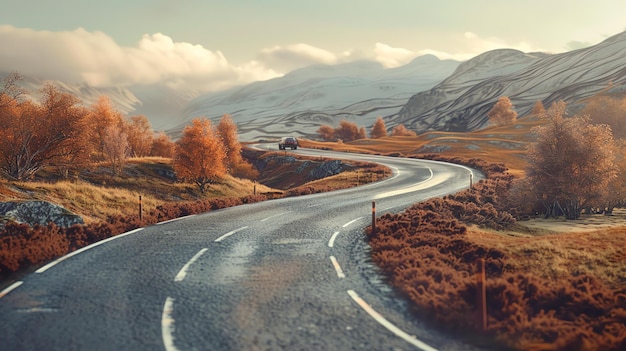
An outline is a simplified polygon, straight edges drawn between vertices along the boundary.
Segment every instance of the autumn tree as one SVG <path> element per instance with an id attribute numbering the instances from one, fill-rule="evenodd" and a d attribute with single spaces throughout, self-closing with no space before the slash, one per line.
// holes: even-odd
<path id="1" fill-rule="evenodd" d="M 416 132 L 407 129 L 403 124 L 399 124 L 392 129 L 391 135 L 394 136 L 417 136 Z"/>
<path id="2" fill-rule="evenodd" d="M 612 214 L 615 207 L 624 207 L 626 204 L 626 142 L 622 138 L 615 148 L 617 172 L 617 176 L 610 182 L 604 197 L 604 201 L 599 204 L 599 207 L 605 210 L 607 214 Z"/>
<path id="3" fill-rule="evenodd" d="M 225 163 L 228 173 L 232 174 L 237 167 L 242 163 L 241 148 L 241 144 L 239 143 L 238 136 L 237 126 L 229 114 L 224 114 L 217 126 L 217 133 L 223 145 L 226 158 Z"/>
<path id="4" fill-rule="evenodd" d="M 152 148 L 151 149 L 150 156 L 153 156 L 167 158 L 173 158 L 175 153 L 175 149 L 176 145 L 171 139 L 171 138 L 161 131 L 153 136 Z"/>
<path id="5" fill-rule="evenodd" d="M 357 136 L 353 139 L 355 140 L 364 139 L 366 138 L 366 134 L 365 127 L 360 127 L 358 130 Z"/>
<path id="6" fill-rule="evenodd" d="M 335 136 L 335 130 L 333 127 L 326 125 L 322 125 L 317 131 L 317 132 L 322 140 L 329 141 L 334 140 Z"/>
<path id="7" fill-rule="evenodd" d="M 7 177 L 18 180 L 24 180 L 32 178 L 38 171 L 46 167 L 59 166 L 63 161 L 74 160 L 65 164 L 69 167 L 79 162 L 87 151 L 79 141 L 83 136 L 84 120 L 86 113 L 75 96 L 60 92 L 52 85 L 46 84 L 42 90 L 42 97 L 39 105 L 29 101 L 20 102 L 14 99 L 0 108 L 0 168 Z"/>
<path id="8" fill-rule="evenodd" d="M 108 129 L 111 134 L 110 128 L 117 128 L 121 130 L 124 126 L 124 118 L 122 114 L 113 107 L 109 98 L 105 96 L 101 96 L 98 101 L 90 107 L 90 112 L 88 117 L 90 129 L 90 139 L 95 153 L 94 158 L 95 161 L 101 161 L 110 157 L 105 154 L 105 135 Z"/>
<path id="9" fill-rule="evenodd" d="M 23 79 L 22 75 L 17 72 L 13 72 L 4 78 L 0 87 L 0 108 L 7 106 L 13 102 L 17 102 L 20 98 L 20 97 L 26 93 L 26 90 L 17 83 Z"/>
<path id="10" fill-rule="evenodd" d="M 387 132 L 385 124 L 382 118 L 383 117 L 378 117 L 374 124 L 370 133 L 370 137 L 374 139 L 379 138 L 386 136 L 387 136 Z"/>
<path id="11" fill-rule="evenodd" d="M 148 156 L 151 152 L 154 135 L 151 125 L 147 117 L 141 115 L 133 116 L 128 119 L 124 125 L 124 129 L 127 136 L 129 151 L 129 155 L 132 157 L 141 157 Z"/>
<path id="12" fill-rule="evenodd" d="M 601 124 L 606 124 L 610 126 L 616 139 L 621 139 L 626 138 L 626 98 L 619 99 L 606 96 L 601 96 L 593 99 L 585 106 L 581 113 L 588 115 L 594 123 Z"/>
<path id="13" fill-rule="evenodd" d="M 105 130 L 103 134 L 104 137 L 103 142 L 103 153 L 107 158 L 111 165 L 114 174 L 117 175 L 121 174 L 127 157 L 129 153 L 130 148 L 127 135 L 120 127 L 113 125 L 109 125 Z"/>
<path id="14" fill-rule="evenodd" d="M 180 179 L 193 182 L 197 185 L 202 193 L 206 193 L 207 185 L 212 183 L 226 174 L 225 157 L 225 151 L 219 138 L 212 126 L 210 120 L 203 118 L 197 118 L 192 120 L 192 124 L 185 127 L 182 136 L 176 143 L 176 149 L 174 159 L 174 169 L 177 176 Z"/>
<path id="15" fill-rule="evenodd" d="M 505 96 L 499 98 L 492 109 L 488 113 L 489 121 L 493 124 L 497 126 L 502 126 L 511 125 L 515 123 L 517 118 L 517 113 L 513 110 L 513 106 L 509 98 Z"/>
<path id="16" fill-rule="evenodd" d="M 617 171 L 612 147 L 614 143 L 610 128 L 606 125 L 593 125 L 587 117 L 573 117 L 565 118 L 566 104 L 562 101 L 553 104 L 542 117 L 546 119 L 547 124 L 533 128 L 536 138 L 536 142 L 530 144 L 527 151 L 528 161 L 527 175 L 530 184 L 534 184 L 535 196 L 543 202 L 548 215 L 555 215 L 558 210 L 562 211 L 568 219 L 575 219 L 579 217 L 583 208 L 601 199 L 602 195 L 606 193 L 608 185 L 614 180 Z"/>
<path id="17" fill-rule="evenodd" d="M 546 110 L 542 102 L 543 101 L 537 100 L 533 106 L 532 110 L 531 111 L 531 115 L 541 115 L 545 113 L 546 111 Z"/>
<path id="18" fill-rule="evenodd" d="M 356 123 L 347 121 L 348 120 L 341 120 L 339 127 L 335 129 L 334 135 L 339 139 L 345 142 L 348 142 L 360 139 L 365 138 L 365 132 L 363 127 L 360 131 Z"/>

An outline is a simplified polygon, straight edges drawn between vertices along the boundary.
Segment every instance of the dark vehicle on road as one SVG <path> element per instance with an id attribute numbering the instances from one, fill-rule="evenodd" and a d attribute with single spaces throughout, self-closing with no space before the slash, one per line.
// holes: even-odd
<path id="1" fill-rule="evenodd" d="M 286 148 L 290 148 L 295 151 L 298 147 L 298 142 L 296 138 L 292 137 L 285 137 L 280 140 L 280 141 L 278 145 L 280 150 L 285 150 Z"/>

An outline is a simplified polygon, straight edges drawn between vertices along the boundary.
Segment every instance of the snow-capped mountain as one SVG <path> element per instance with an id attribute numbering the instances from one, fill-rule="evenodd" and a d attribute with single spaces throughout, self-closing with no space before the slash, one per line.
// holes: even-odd
<path id="1" fill-rule="evenodd" d="M 216 120 L 229 113 L 238 126 L 241 140 L 287 135 L 306 136 L 316 136 L 317 129 L 323 124 L 336 125 L 343 119 L 354 121 L 363 126 L 370 126 L 378 116 L 384 117 L 396 115 L 413 94 L 433 87 L 457 68 L 460 62 L 448 60 L 442 61 L 434 56 L 427 55 L 418 58 L 404 66 L 392 69 L 384 69 L 379 63 L 366 61 L 337 65 L 316 65 L 294 71 L 282 77 L 255 83 L 226 91 L 208 94 L 197 98 L 188 105 L 185 111 L 185 120 L 175 130 L 180 130 L 193 118 L 203 116 Z"/>
<path id="2" fill-rule="evenodd" d="M 546 108 L 555 101 L 565 100 L 573 111 L 583 99 L 603 91 L 623 91 L 626 87 L 626 32 L 609 38 L 594 46 L 564 53 L 551 55 L 536 53 L 528 54 L 513 50 L 495 50 L 484 53 L 460 65 L 452 75 L 430 90 L 416 93 L 395 117 L 390 118 L 390 125 L 402 123 L 406 126 L 419 132 L 430 130 L 465 131 L 483 128 L 488 122 L 487 114 L 499 97 L 506 96 L 510 98 L 519 116 L 529 113 L 536 101 L 541 101 Z"/>
<path id="3" fill-rule="evenodd" d="M 92 104 L 102 95 L 107 95 L 117 109 L 129 116 L 141 114 L 147 116 L 155 130 L 166 130 L 175 136 L 195 117 L 205 116 L 217 122 L 224 114 L 230 114 L 239 127 L 240 141 L 288 135 L 315 137 L 321 124 L 337 126 L 340 120 L 345 119 L 369 128 L 378 116 L 384 117 L 388 129 L 400 123 L 418 132 L 433 130 L 466 131 L 482 128 L 488 123 L 487 114 L 499 97 L 508 96 L 520 116 L 527 114 L 538 99 L 548 108 L 551 103 L 563 99 L 574 110 L 584 99 L 600 92 L 623 91 L 626 87 L 626 31 L 591 47 L 559 54 L 528 53 L 507 49 L 489 51 L 463 63 L 450 60 L 442 60 L 430 55 L 423 56 L 402 67 L 386 69 L 376 62 L 365 61 L 336 65 L 315 65 L 291 72 L 282 77 L 254 83 L 224 91 L 200 95 L 196 92 L 175 91 L 163 85 L 135 86 L 124 88 L 94 88 L 87 85 L 52 81 L 58 87 L 79 97 L 87 107 Z M 20 84 L 32 92 L 33 97 L 43 85 L 44 80 L 26 76 Z"/>

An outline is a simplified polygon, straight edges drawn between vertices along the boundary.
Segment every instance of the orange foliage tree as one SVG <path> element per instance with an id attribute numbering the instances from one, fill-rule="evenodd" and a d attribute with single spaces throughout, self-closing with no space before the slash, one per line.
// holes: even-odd
<path id="1" fill-rule="evenodd" d="M 533 106 L 532 110 L 531 111 L 531 115 L 540 115 L 545 113 L 546 111 L 546 110 L 543 104 L 540 100 L 537 100 Z"/>
<path id="2" fill-rule="evenodd" d="M 534 192 L 537 198 L 543 201 L 547 214 L 554 215 L 558 209 L 563 212 L 568 219 L 575 219 L 579 217 L 583 208 L 598 202 L 607 191 L 608 186 L 617 177 L 617 168 L 613 151 L 614 142 L 610 128 L 606 125 L 593 125 L 588 117 L 576 117 L 564 118 L 567 103 L 560 101 L 553 104 L 543 116 L 547 121 L 546 125 L 535 127 L 533 130 L 537 138 L 535 142 L 530 144 L 527 152 L 528 162 L 527 175 L 530 184 L 534 184 Z"/>
<path id="3" fill-rule="evenodd" d="M 176 149 L 174 159 L 174 171 L 179 179 L 190 181 L 197 185 L 202 193 L 206 192 L 207 185 L 212 183 L 226 174 L 225 157 L 225 151 L 221 142 L 211 124 L 211 121 L 205 118 L 197 118 L 192 120 L 192 124 L 185 127 L 182 136 L 176 143 Z"/>
<path id="4" fill-rule="evenodd" d="M 111 133 L 110 128 L 109 127 L 121 129 L 123 128 L 124 122 L 123 115 L 113 107 L 109 98 L 105 96 L 101 96 L 98 101 L 90 107 L 89 121 L 90 131 L 90 138 L 95 154 L 94 161 L 102 161 L 108 157 L 105 152 L 105 142 L 107 130 Z"/>
<path id="5" fill-rule="evenodd" d="M 378 117 L 374 124 L 370 133 L 370 137 L 374 139 L 376 138 L 380 138 L 386 136 L 387 136 L 387 132 L 385 124 L 382 118 L 383 117 Z"/>
<path id="6" fill-rule="evenodd" d="M 333 140 L 335 136 L 335 130 L 333 127 L 326 125 L 322 125 L 317 131 L 317 132 L 322 140 L 329 141 Z"/>
<path id="7" fill-rule="evenodd" d="M 141 115 L 133 116 L 125 122 L 125 131 L 127 136 L 130 156 L 135 157 L 141 157 L 148 156 L 151 152 L 154 135 L 151 125 L 147 117 Z"/>
<path id="8" fill-rule="evenodd" d="M 22 180 L 30 179 L 42 168 L 59 165 L 65 160 L 70 159 L 78 160 L 86 151 L 78 140 L 82 135 L 84 125 L 83 120 L 86 114 L 85 110 L 78 104 L 78 99 L 72 95 L 59 92 L 54 86 L 47 84 L 42 90 L 42 98 L 40 104 L 27 101 L 23 102 L 5 97 L 1 99 L 6 102 L 0 109 L 0 168 L 3 174 L 11 179 Z"/>
<path id="9" fill-rule="evenodd" d="M 348 142 L 356 140 L 365 138 L 365 133 L 364 128 L 359 129 L 355 122 L 350 122 L 346 120 L 342 120 L 339 127 L 335 129 L 334 135 L 338 138 L 345 142 Z"/>
<path id="10" fill-rule="evenodd" d="M 150 155 L 153 156 L 168 158 L 173 158 L 175 153 L 175 143 L 171 139 L 171 138 L 161 131 L 157 134 L 153 136 L 153 141 L 151 150 Z"/>
<path id="11" fill-rule="evenodd" d="M 237 126 L 230 116 L 231 115 L 225 114 L 221 119 L 216 128 L 217 133 L 223 145 L 226 157 L 225 162 L 227 168 L 227 172 L 232 174 L 235 169 L 242 163 L 241 148 L 238 138 Z"/>
<path id="12" fill-rule="evenodd" d="M 514 124 L 517 118 L 517 113 L 513 110 L 513 106 L 509 98 L 505 96 L 499 98 L 492 109 L 487 114 L 491 123 L 497 126 L 503 126 L 510 125 Z"/>
<path id="13" fill-rule="evenodd" d="M 402 124 L 399 124 L 392 129 L 392 131 L 391 135 L 394 136 L 416 136 L 416 132 L 409 130 Z"/>
<path id="14" fill-rule="evenodd" d="M 593 123 L 602 124 L 606 124 L 610 126 L 615 138 L 618 139 L 626 138 L 626 121 L 624 117 L 626 114 L 626 98 L 618 99 L 606 96 L 602 96 L 594 99 L 589 102 L 582 111 L 581 113 L 590 117 Z"/>

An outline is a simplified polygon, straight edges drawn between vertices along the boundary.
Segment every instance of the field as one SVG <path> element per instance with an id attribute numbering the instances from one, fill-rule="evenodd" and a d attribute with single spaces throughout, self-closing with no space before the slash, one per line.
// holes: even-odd
<path id="1" fill-rule="evenodd" d="M 418 204 L 401 214 L 381 216 L 377 235 L 368 232 L 374 260 L 400 294 L 410 300 L 416 315 L 470 342 L 496 349 L 528 350 L 626 350 L 626 211 L 620 208 L 611 215 L 586 215 L 575 221 L 558 218 L 535 218 L 509 223 L 509 218 L 497 209 L 498 199 L 506 196 L 504 185 L 510 177 L 494 174 L 473 189 L 439 200 Z M 513 127 L 494 127 L 471 133 L 428 133 L 415 137 L 385 138 L 344 143 L 302 143 L 308 147 L 408 157 L 447 158 L 465 162 L 475 159 L 505 165 L 510 175 L 523 178 L 526 162 L 524 157 L 526 144 L 531 140 L 531 128 L 542 122 L 533 118 L 523 118 Z M 481 258 L 486 260 L 486 283 L 487 328 L 483 331 L 476 319 L 477 261 Z"/>

